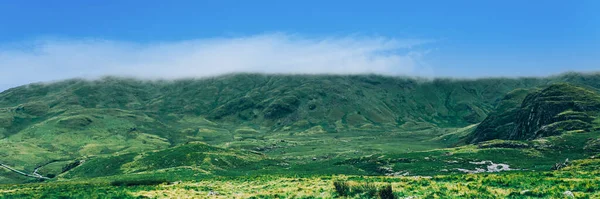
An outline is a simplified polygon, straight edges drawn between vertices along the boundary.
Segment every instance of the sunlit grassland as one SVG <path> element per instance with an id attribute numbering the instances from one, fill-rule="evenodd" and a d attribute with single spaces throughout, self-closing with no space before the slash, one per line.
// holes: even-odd
<path id="1" fill-rule="evenodd" d="M 51 178 L 44 182 L 0 167 L 0 198 L 203 198 L 212 193 L 217 198 L 371 198 L 391 193 L 397 198 L 560 198 L 571 192 L 578 198 L 598 198 L 600 138 L 600 95 L 593 95 L 600 87 L 600 74 L 565 76 L 549 78 L 459 80 L 426 80 L 372 76 L 270 76 L 242 74 L 211 79 L 149 82 L 128 79 L 108 78 L 96 81 L 73 80 L 46 85 L 28 85 L 0 93 L 0 162 L 25 173 L 36 173 Z M 494 164 L 510 165 L 510 169 L 497 173 L 466 174 L 487 169 Z M 515 133 L 516 124 L 531 128 L 516 140 L 501 136 Z M 555 83 L 563 81 L 580 84 L 592 90 Z M 528 116 L 532 109 L 524 109 L 523 105 L 547 111 Z M 556 165 L 564 163 L 565 167 L 553 172 Z M 529 126 L 538 122 L 544 120 L 544 126 Z M 541 87 L 553 88 L 542 92 Z"/>
<path id="2" fill-rule="evenodd" d="M 274 176 L 238 177 L 222 177 L 185 181 L 161 181 L 148 183 L 148 178 L 135 178 L 121 179 L 130 183 L 126 185 L 115 183 L 118 179 L 104 178 L 103 180 L 42 183 L 0 186 L 0 198 L 14 198 L 18 197 L 35 198 L 77 197 L 96 198 L 116 197 L 121 198 L 203 198 L 208 197 L 211 191 L 218 194 L 210 198 L 329 198 L 340 197 L 334 186 L 334 182 L 344 182 L 349 187 L 345 197 L 352 198 L 366 198 L 377 197 L 367 189 L 381 190 L 383 186 L 391 185 L 394 195 L 398 198 L 414 197 L 421 198 L 565 198 L 564 192 L 569 191 L 573 193 L 576 198 L 600 198 L 600 174 L 599 170 L 589 171 L 575 171 L 567 170 L 553 172 L 511 172 L 505 173 L 428 176 L 396 177 L 381 177 L 345 175 L 296 177 Z M 594 161 L 597 165 L 599 160 L 585 160 Z M 585 164 L 584 160 L 576 163 Z"/>

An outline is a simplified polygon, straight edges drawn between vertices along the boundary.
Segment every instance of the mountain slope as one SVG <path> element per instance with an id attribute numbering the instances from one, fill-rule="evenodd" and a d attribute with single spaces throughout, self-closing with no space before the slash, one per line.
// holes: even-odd
<path id="1" fill-rule="evenodd" d="M 129 79 L 110 78 L 94 81 L 72 80 L 46 85 L 30 85 L 7 90 L 0 95 L 0 108 L 19 108 L 31 102 L 41 106 L 48 106 L 50 110 L 86 108 L 113 108 L 133 111 L 138 110 L 154 118 L 169 119 L 168 115 L 187 115 L 202 116 L 208 119 L 226 123 L 243 123 L 250 122 L 264 126 L 272 126 L 271 131 L 304 119 L 311 125 L 320 124 L 333 128 L 338 120 L 345 120 L 345 126 L 359 126 L 367 123 L 396 125 L 414 121 L 434 123 L 438 125 L 460 126 L 481 121 L 490 110 L 494 101 L 501 95 L 515 88 L 536 86 L 548 81 L 540 79 L 486 79 L 471 81 L 446 80 L 442 79 L 430 81 L 413 79 L 375 76 L 268 76 L 247 74 L 217 77 L 208 79 L 169 81 L 144 81 Z M 28 115 L 42 117 L 47 113 L 43 109 Z"/>
<path id="2" fill-rule="evenodd" d="M 431 80 L 369 75 L 343 76 L 273 75 L 237 74 L 211 78 L 168 81 L 149 81 L 109 77 L 94 81 L 70 80 L 47 84 L 33 84 L 10 89 L 0 94 L 0 162 L 30 173 L 42 165 L 41 171 L 54 174 L 75 160 L 88 157 L 118 156 L 166 149 L 189 142 L 200 141 L 222 148 L 260 151 L 271 157 L 285 159 L 301 164 L 314 161 L 332 161 L 377 153 L 406 152 L 446 147 L 453 144 L 444 135 L 481 122 L 498 106 L 513 107 L 501 97 L 517 88 L 528 90 L 558 82 L 567 82 L 599 89 L 600 74 L 570 74 L 546 78 L 456 80 L 444 79 Z M 0 169 L 0 176 L 13 176 L 8 172 Z M 452 135 L 461 136 L 468 131 L 462 130 Z M 523 94 L 517 91 L 515 99 Z"/>
<path id="3" fill-rule="evenodd" d="M 78 166 L 59 176 L 61 179 L 88 178 L 128 174 L 148 172 L 162 172 L 179 169 L 189 169 L 205 175 L 212 175 L 216 173 L 231 173 L 238 169 L 249 171 L 261 166 L 272 166 L 278 162 L 267 159 L 264 155 L 247 152 L 225 149 L 207 145 L 203 143 L 194 142 L 166 149 L 145 152 L 143 153 L 131 153 L 91 158 L 86 161 L 79 161 Z"/>
<path id="4" fill-rule="evenodd" d="M 528 140 L 555 135 L 559 135 L 564 132 L 571 131 L 583 131 L 587 132 L 593 130 L 598 124 L 593 121 L 600 116 L 600 94 L 596 91 L 573 85 L 564 83 L 560 84 L 554 84 L 544 89 L 530 92 L 523 90 L 516 90 L 506 95 L 498 106 L 495 112 L 491 113 L 477 128 L 474 132 L 471 141 L 473 143 L 494 139 L 517 140 Z"/>

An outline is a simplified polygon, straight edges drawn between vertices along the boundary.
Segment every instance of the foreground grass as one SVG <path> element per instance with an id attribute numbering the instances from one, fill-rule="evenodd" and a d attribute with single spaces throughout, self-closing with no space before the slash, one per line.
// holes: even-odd
<path id="1" fill-rule="evenodd" d="M 566 198 L 565 192 L 570 191 L 575 198 L 600 198 L 600 171 L 580 169 L 575 170 L 569 169 L 563 171 L 547 172 L 515 172 L 488 174 L 474 174 L 460 175 L 396 177 L 370 176 L 347 176 L 343 175 L 327 176 L 301 177 L 264 176 L 256 177 L 214 178 L 205 180 L 168 182 L 157 180 L 144 180 L 136 179 L 104 181 L 82 181 L 57 182 L 11 185 L 0 185 L 0 198 L 334 198 L 338 197 L 359 198 L 370 198 L 379 197 L 377 192 L 383 190 L 387 186 L 391 186 L 395 198 L 552 198 Z M 344 185 L 345 192 L 341 192 L 339 188 L 334 186 L 336 182 Z M 588 160 L 584 164 L 599 164 L 598 160 Z"/>

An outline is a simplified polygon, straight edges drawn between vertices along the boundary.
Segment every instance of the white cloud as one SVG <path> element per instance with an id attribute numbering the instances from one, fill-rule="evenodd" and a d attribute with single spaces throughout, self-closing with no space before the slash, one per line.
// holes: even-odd
<path id="1" fill-rule="evenodd" d="M 145 44 L 103 40 L 43 40 L 18 45 L 0 46 L 0 90 L 7 89 L 2 87 L 79 77 L 92 78 L 109 75 L 168 79 L 192 77 L 204 77 L 236 72 L 314 74 L 348 74 L 373 73 L 391 75 L 431 75 L 431 69 L 421 61 L 425 51 L 413 50 L 428 41 L 422 40 L 402 40 L 377 37 L 365 37 L 351 36 L 345 37 L 311 38 L 279 33 L 232 38 L 219 38 Z"/>

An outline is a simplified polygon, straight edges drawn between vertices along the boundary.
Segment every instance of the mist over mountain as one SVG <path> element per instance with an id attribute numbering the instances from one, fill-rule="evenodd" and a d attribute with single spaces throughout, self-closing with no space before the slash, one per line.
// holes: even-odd
<path id="1" fill-rule="evenodd" d="M 129 1 L 22 1 L 2 2 L 0 8 L 0 198 L 121 198 L 125 199 L 216 198 L 282 199 L 351 198 L 403 199 L 436 198 L 600 198 L 600 13 L 600 1 L 310 1 Z"/>
<path id="2" fill-rule="evenodd" d="M 472 162 L 498 162 L 520 169 L 550 170 L 558 159 L 584 159 L 598 152 L 600 121 L 600 73 L 567 73 L 551 77 L 531 78 L 434 79 L 370 75 L 276 75 L 243 73 L 195 79 L 161 80 L 144 80 L 132 78 L 106 77 L 94 80 L 76 79 L 25 85 L 9 89 L 0 93 L 0 164 L 0 178 L 3 183 L 21 183 L 39 180 L 62 181 L 105 179 L 117 179 L 111 183 L 119 185 L 139 182 L 118 181 L 129 176 L 166 181 L 248 175 L 426 175 L 455 174 L 479 171 Z M 164 176 L 159 179 L 145 175 Z"/>

